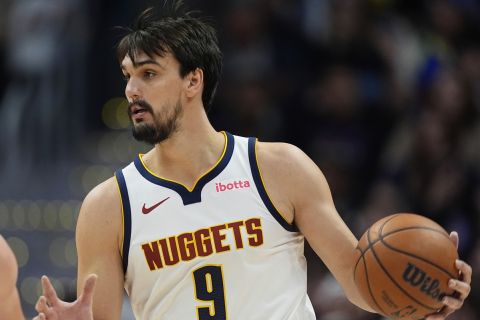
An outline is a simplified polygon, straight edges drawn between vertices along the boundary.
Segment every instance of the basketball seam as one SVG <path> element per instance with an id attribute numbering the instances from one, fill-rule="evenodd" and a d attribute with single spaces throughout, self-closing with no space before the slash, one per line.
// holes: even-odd
<path id="1" fill-rule="evenodd" d="M 402 231 L 420 229 L 428 230 L 432 231 L 437 232 L 445 236 L 445 234 L 441 231 L 437 229 L 426 227 L 404 227 L 406 228 L 397 229 L 388 233 L 385 234 L 383 238 L 385 238 L 392 235 Z M 381 240 L 379 236 L 379 239 L 378 239 L 373 242 L 369 243 L 369 244 L 365 249 L 363 252 L 360 248 L 358 248 L 362 254 L 359 258 L 363 257 L 363 254 L 374 245 L 378 242 L 382 241 Z M 382 226 L 383 227 L 386 223 L 390 221 L 391 220 L 387 220 Z"/>
<path id="2" fill-rule="evenodd" d="M 451 278 L 456 278 L 454 275 L 450 274 L 450 272 L 442 267 L 424 258 L 408 252 L 398 249 L 392 246 L 383 240 L 385 238 L 380 238 L 381 243 L 385 245 L 388 248 L 392 250 L 412 257 L 425 262 L 435 267 L 441 271 L 446 274 Z"/>
<path id="3" fill-rule="evenodd" d="M 438 308 L 432 308 L 423 304 L 423 303 L 419 301 L 413 297 L 403 288 L 397 283 L 389 273 L 381 262 L 377 255 L 373 246 L 372 245 L 371 250 L 376 260 L 384 272 L 396 287 L 401 290 L 404 294 L 410 298 L 411 300 L 427 309 L 434 311 L 438 310 Z M 380 227 L 379 232 L 379 238 L 381 238 L 383 228 L 388 221 L 387 221 Z"/>
<path id="4" fill-rule="evenodd" d="M 384 309 L 380 306 L 372 292 L 369 280 L 368 279 L 368 273 L 367 266 L 365 260 L 365 258 L 363 258 L 363 254 L 362 253 L 363 262 L 364 260 L 365 271 L 369 292 L 372 299 L 377 306 L 380 311 L 385 315 L 387 315 L 387 314 Z M 367 241 L 370 245 L 370 227 L 367 232 Z M 373 250 L 372 251 L 373 253 Z"/>
<path id="5" fill-rule="evenodd" d="M 358 265 L 360 261 L 363 257 L 363 254 L 361 250 L 358 247 L 354 250 L 359 250 L 361 254 L 361 255 L 357 261 L 354 267 L 354 282 L 356 278 L 356 274 L 355 270 L 356 270 Z"/>
<path id="6" fill-rule="evenodd" d="M 379 241 L 377 240 L 371 244 L 369 239 L 368 236 L 370 232 L 371 227 L 366 231 L 367 235 L 368 241 L 367 241 L 369 245 L 367 247 L 363 252 L 360 248 L 359 249 L 357 244 L 357 249 L 359 250 L 361 254 L 357 261 L 355 265 L 355 270 L 361 258 L 363 258 L 365 252 L 369 250 L 368 249 L 372 248 L 370 247 L 377 242 Z M 391 217 L 384 223 L 386 223 L 391 220 L 398 215 L 394 215 Z"/>
<path id="7" fill-rule="evenodd" d="M 370 295 L 373 301 L 378 308 L 379 309 L 383 312 L 385 311 L 380 307 L 375 298 L 372 291 L 370 284 L 369 279 L 366 262 L 365 259 L 362 259 L 364 264 L 365 271 L 365 275 L 368 289 Z"/>

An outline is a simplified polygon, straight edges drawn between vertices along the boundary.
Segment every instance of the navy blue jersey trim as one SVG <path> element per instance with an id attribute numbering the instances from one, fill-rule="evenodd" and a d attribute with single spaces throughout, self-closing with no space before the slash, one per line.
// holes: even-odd
<path id="1" fill-rule="evenodd" d="M 184 205 L 187 205 L 201 202 L 201 194 L 203 187 L 221 173 L 229 163 L 233 153 L 235 141 L 234 137 L 230 133 L 226 132 L 226 148 L 225 153 L 220 161 L 215 168 L 202 177 L 199 180 L 192 191 L 190 191 L 184 186 L 178 183 L 160 178 L 151 174 L 144 166 L 139 156 L 134 161 L 135 166 L 139 172 L 144 178 L 153 183 L 173 190 L 181 196 Z"/>
<path id="2" fill-rule="evenodd" d="M 293 224 L 288 223 L 278 211 L 273 204 L 267 193 L 264 185 L 262 181 L 256 157 L 256 152 L 255 148 L 256 142 L 256 138 L 249 138 L 248 144 L 248 148 L 249 160 L 253 178 L 257 189 L 259 193 L 264 204 L 271 214 L 283 228 L 287 230 L 287 231 L 296 232 L 298 231 L 297 227 Z"/>
<path id="3" fill-rule="evenodd" d="M 127 272 L 129 252 L 131 236 L 131 210 L 129 198 L 128 191 L 126 184 L 125 179 L 121 170 L 117 170 L 115 175 L 119 188 L 122 200 L 123 212 L 123 237 L 122 262 L 124 274 Z"/>

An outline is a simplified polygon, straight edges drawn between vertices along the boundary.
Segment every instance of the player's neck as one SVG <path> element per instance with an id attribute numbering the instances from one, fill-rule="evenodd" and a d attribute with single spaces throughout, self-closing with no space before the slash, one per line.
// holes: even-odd
<path id="1" fill-rule="evenodd" d="M 188 187 L 192 187 L 199 177 L 211 169 L 222 155 L 226 141 L 225 136 L 214 130 L 203 111 L 203 115 L 199 114 L 195 115 L 195 119 L 182 119 L 179 129 L 169 138 L 156 146 L 152 151 L 145 155 L 144 160 L 149 169 L 159 176 L 168 179 L 184 184 Z"/>

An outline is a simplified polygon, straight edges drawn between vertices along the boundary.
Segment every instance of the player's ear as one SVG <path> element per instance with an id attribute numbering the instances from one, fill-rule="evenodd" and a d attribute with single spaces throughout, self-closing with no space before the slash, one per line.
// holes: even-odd
<path id="1" fill-rule="evenodd" d="M 196 68 L 196 69 L 187 74 L 186 79 L 187 90 L 186 91 L 187 97 L 191 98 L 200 93 L 201 94 L 203 87 L 203 70 L 199 68 Z"/>

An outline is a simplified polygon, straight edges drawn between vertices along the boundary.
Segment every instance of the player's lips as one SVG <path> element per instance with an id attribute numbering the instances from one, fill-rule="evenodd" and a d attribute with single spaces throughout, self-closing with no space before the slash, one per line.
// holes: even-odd
<path id="1" fill-rule="evenodd" d="M 130 107 L 130 114 L 133 115 L 138 115 L 138 114 L 147 112 L 147 109 L 140 106 L 136 104 L 135 104 Z"/>
<path id="2" fill-rule="evenodd" d="M 135 104 L 131 105 L 129 110 L 130 116 L 134 122 L 136 122 L 143 121 L 145 116 L 150 110 L 147 108 L 145 108 L 138 104 Z"/>

